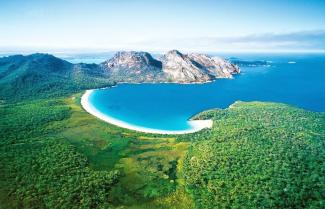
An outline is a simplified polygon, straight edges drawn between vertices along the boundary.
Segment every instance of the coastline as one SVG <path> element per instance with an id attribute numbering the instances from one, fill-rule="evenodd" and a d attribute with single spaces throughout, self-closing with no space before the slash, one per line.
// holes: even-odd
<path id="1" fill-rule="evenodd" d="M 188 122 L 192 129 L 175 131 L 167 130 L 163 130 L 147 128 L 130 124 L 120 120 L 114 118 L 103 114 L 91 105 L 89 101 L 89 97 L 94 90 L 86 90 L 86 92 L 82 95 L 81 100 L 81 104 L 84 110 L 91 114 L 92 115 L 104 121 L 117 126 L 120 127 L 140 132 L 158 134 L 185 134 L 197 132 L 203 129 L 207 128 L 211 128 L 213 124 L 213 120 L 192 120 L 188 121 Z"/>

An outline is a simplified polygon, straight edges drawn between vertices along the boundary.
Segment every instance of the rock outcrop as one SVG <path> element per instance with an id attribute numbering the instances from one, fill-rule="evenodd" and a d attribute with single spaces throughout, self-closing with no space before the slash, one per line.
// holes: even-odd
<path id="1" fill-rule="evenodd" d="M 211 80 L 213 80 L 213 76 L 212 76 L 208 73 L 207 73 L 206 69 L 201 66 L 187 55 L 185 55 L 176 50 L 174 50 L 167 52 L 162 58 L 163 67 L 163 71 L 166 75 L 168 80 L 179 82 L 205 82 Z"/>
<path id="2" fill-rule="evenodd" d="M 212 57 L 202 54 L 194 53 L 192 53 L 188 55 L 191 59 L 201 65 L 201 67 L 205 69 L 209 74 L 214 76 L 216 78 L 232 78 L 232 75 L 240 73 L 240 69 L 235 65 L 219 57 Z"/>
<path id="3" fill-rule="evenodd" d="M 167 53 L 162 59 L 163 66 L 163 70 L 168 77 L 172 80 L 178 82 L 205 82 L 213 80 L 217 78 L 232 78 L 232 75 L 240 72 L 238 67 L 225 60 L 221 58 L 215 57 L 211 57 L 207 55 L 195 53 L 183 54 L 176 50 L 172 50 Z"/>
<path id="4" fill-rule="evenodd" d="M 116 53 L 112 58 L 106 61 L 101 64 L 102 68 L 106 69 L 109 73 L 113 79 L 119 82 L 148 82 L 163 81 L 162 63 L 152 57 L 149 53 L 145 52 L 137 52 L 133 51 L 125 52 L 127 51 L 122 51 Z"/>
<path id="5" fill-rule="evenodd" d="M 162 66 L 160 61 L 157 60 L 152 57 L 149 53 L 145 52 L 139 52 L 131 51 L 129 52 L 124 51 L 118 52 L 112 57 L 112 58 L 102 64 L 110 70 L 117 70 L 130 68 L 143 71 L 144 70 L 160 70 Z"/>

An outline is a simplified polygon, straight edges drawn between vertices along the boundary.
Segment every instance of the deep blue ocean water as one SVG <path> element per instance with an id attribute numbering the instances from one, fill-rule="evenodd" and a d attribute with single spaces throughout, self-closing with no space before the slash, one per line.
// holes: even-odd
<path id="1" fill-rule="evenodd" d="M 265 60 L 269 61 L 270 66 L 250 67 L 241 67 L 242 73 L 234 77 L 234 79 L 219 79 L 212 83 L 200 84 L 121 84 L 116 87 L 102 90 L 97 90 L 92 93 L 90 97 L 90 101 L 94 107 L 103 113 L 115 118 L 134 125 L 163 130 L 185 130 L 189 128 L 187 121 L 193 115 L 207 109 L 216 108 L 226 108 L 231 104 L 238 100 L 245 101 L 254 101 L 279 102 L 314 111 L 325 111 L 325 54 L 313 54 L 305 55 L 301 54 L 287 55 L 263 55 L 242 54 L 234 56 L 242 60 Z"/>

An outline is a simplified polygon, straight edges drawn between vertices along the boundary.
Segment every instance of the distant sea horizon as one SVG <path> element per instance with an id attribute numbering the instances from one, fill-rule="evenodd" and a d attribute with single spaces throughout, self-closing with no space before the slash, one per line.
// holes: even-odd
<path id="1" fill-rule="evenodd" d="M 18 51 L 0 51 L 0 57 L 10 56 L 15 55 L 28 55 L 36 53 L 40 53 L 51 54 L 57 57 L 65 60 L 74 64 L 80 63 L 93 64 L 99 64 L 113 57 L 116 52 L 121 50 L 107 50 L 93 52 L 90 50 L 89 52 L 85 51 L 80 51 L 76 50 L 75 52 L 66 51 L 62 50 L 58 51 L 48 50 L 33 50 L 23 51 L 16 50 Z M 195 52 L 205 54 L 212 56 L 218 56 L 227 59 L 233 57 L 238 57 L 242 59 L 246 59 L 250 60 L 255 61 L 255 58 L 261 58 L 269 56 L 280 56 L 284 55 L 288 56 L 292 56 L 299 55 L 297 56 L 316 55 L 325 55 L 325 50 L 308 50 L 306 51 L 300 50 L 296 51 L 241 51 L 237 52 L 227 51 L 195 51 Z M 161 51 L 149 51 L 148 52 L 155 57 L 159 56 L 167 52 L 169 50 Z M 148 51 L 146 50 L 122 50 L 123 51 Z M 180 50 L 185 53 L 194 52 L 193 50 L 187 51 Z"/>

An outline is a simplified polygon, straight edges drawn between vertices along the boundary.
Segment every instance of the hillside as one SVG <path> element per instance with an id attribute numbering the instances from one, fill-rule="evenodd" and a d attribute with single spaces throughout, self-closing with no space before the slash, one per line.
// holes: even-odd
<path id="1" fill-rule="evenodd" d="M 173 50 L 166 53 L 161 59 L 163 64 L 163 70 L 167 76 L 171 81 L 184 83 L 189 82 L 205 82 L 213 80 L 217 78 L 232 78 L 232 75 L 240 73 L 239 68 L 235 65 L 232 64 L 221 58 L 214 57 L 214 58 L 208 56 L 203 54 L 194 53 L 188 54 L 183 54 L 176 50 Z"/>
<path id="2" fill-rule="evenodd" d="M 145 52 L 137 52 L 133 51 L 129 52 L 122 51 L 116 53 L 112 58 L 102 63 L 101 62 L 101 66 L 105 71 L 109 73 L 111 78 L 118 82 L 160 82 L 167 81 L 162 71 L 162 63 L 152 57 L 149 53 Z"/>
<path id="3" fill-rule="evenodd" d="M 74 65 L 68 62 L 48 54 L 34 54 L 26 56 L 18 55 L 0 58 L 0 100 L 16 100 L 55 96 L 64 95 L 84 89 L 110 85 L 112 84 L 107 74 L 96 65 L 80 64 Z"/>
<path id="4" fill-rule="evenodd" d="M 190 148 L 184 163 L 184 175 L 187 187 L 193 195 L 197 208 L 323 208 L 323 204 L 325 184 L 325 173 L 324 169 L 325 163 L 325 114 L 305 111 L 282 104 L 254 102 L 237 102 L 225 110 L 214 110 L 201 113 L 197 118 L 212 118 L 215 124 L 209 134 L 197 136 Z"/>

